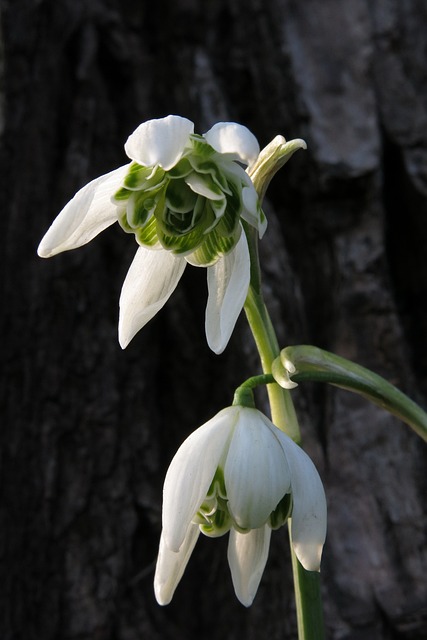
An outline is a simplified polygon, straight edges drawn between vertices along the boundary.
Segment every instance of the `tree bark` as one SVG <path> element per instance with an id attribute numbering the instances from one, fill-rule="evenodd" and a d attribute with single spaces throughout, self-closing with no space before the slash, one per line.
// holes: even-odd
<path id="1" fill-rule="evenodd" d="M 163 609 L 155 603 L 152 584 L 161 524 L 161 490 L 166 469 L 177 447 L 190 432 L 231 402 L 234 388 L 260 368 L 243 316 L 223 356 L 210 353 L 204 336 L 205 270 L 189 268 L 168 304 L 123 352 L 117 344 L 117 297 L 137 245 L 115 225 L 85 247 L 44 262 L 35 255 L 38 242 L 57 213 L 83 184 L 127 161 L 121 145 L 140 122 L 174 112 L 192 119 L 200 133 L 222 119 L 245 123 L 265 146 L 277 133 L 307 140 L 308 152 L 299 152 L 272 182 L 265 206 L 270 225 L 261 247 L 265 293 L 282 345 L 311 343 L 357 361 L 384 376 L 427 407 L 427 81 L 427 6 L 423 0 L 273 0 L 165 1 L 152 4 L 130 0 L 2 0 L 1 92 L 2 260 L 2 328 L 0 556 L 0 637 L 4 640 L 188 640 L 206 633 L 213 640 L 296 638 L 296 624 L 286 529 L 274 533 L 268 564 L 253 606 L 246 611 L 235 599 L 226 559 L 226 539 L 201 539 L 171 605 Z M 302 385 L 294 391 L 306 447 L 319 468 L 329 500 L 328 537 L 321 566 L 327 638 L 345 640 L 421 639 L 427 636 L 426 446 L 397 420 L 349 393 L 314 385 Z"/>

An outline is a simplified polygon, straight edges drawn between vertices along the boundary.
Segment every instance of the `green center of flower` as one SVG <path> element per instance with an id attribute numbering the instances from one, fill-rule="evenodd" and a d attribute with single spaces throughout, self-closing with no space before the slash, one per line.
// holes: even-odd
<path id="1" fill-rule="evenodd" d="M 223 470 L 218 467 L 206 497 L 193 519 L 194 523 L 199 525 L 201 532 L 207 536 L 212 537 L 219 537 L 223 535 L 233 528 L 242 533 L 247 533 L 251 528 L 244 528 L 238 525 L 233 518 L 228 508 L 228 502 Z M 269 517 L 266 523 L 274 530 L 278 529 L 286 523 L 292 511 L 292 498 L 290 494 L 285 494 Z"/>
<path id="2" fill-rule="evenodd" d="M 234 247 L 241 234 L 240 216 L 244 207 L 242 192 L 248 185 L 248 178 L 241 166 L 213 149 L 202 136 L 192 134 L 179 161 L 171 170 L 165 172 L 160 166 L 146 167 L 132 162 L 121 189 L 113 196 L 113 201 L 118 207 L 119 222 L 126 232 L 134 233 L 138 243 L 149 248 L 159 245 L 179 256 L 186 256 L 190 263 L 201 266 L 210 266 Z"/>

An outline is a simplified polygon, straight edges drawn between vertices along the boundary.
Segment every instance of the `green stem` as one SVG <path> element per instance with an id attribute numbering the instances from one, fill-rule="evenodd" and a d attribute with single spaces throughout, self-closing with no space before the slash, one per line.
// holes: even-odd
<path id="1" fill-rule="evenodd" d="M 253 376 L 247 379 L 241 384 L 239 388 L 243 388 L 254 389 L 258 386 L 262 385 L 273 384 L 276 382 L 272 374 L 264 374 L 260 375 Z"/>
<path id="2" fill-rule="evenodd" d="M 275 333 L 269 316 L 261 295 L 256 293 L 251 286 L 245 304 L 245 312 L 258 349 L 264 374 L 270 374 L 272 363 L 280 352 Z M 267 384 L 267 389 L 273 422 L 276 426 L 287 434 L 300 445 L 300 432 L 294 406 L 289 392 L 283 389 L 277 384 Z"/>
<path id="3" fill-rule="evenodd" d="M 317 572 L 310 572 L 305 570 L 299 562 L 294 552 L 292 554 L 292 564 L 295 583 L 295 594 L 297 615 L 298 631 L 298 635 L 300 639 L 323 640 L 325 636 L 324 632 L 323 609 L 322 611 L 320 588 L 320 574 Z M 289 535 L 291 535 L 291 525 L 288 519 L 288 525 Z"/>
<path id="4" fill-rule="evenodd" d="M 245 225 L 245 231 L 247 236 L 251 258 L 251 283 L 245 305 L 245 311 L 259 354 L 264 374 L 270 374 L 273 361 L 278 357 L 280 350 L 275 332 L 262 295 L 260 269 L 258 255 L 257 237 L 254 230 Z M 291 526 L 289 532 L 297 613 L 298 631 L 299 640 L 322 640 L 324 636 L 323 615 L 320 588 L 320 573 L 306 571 L 301 565 L 295 555 L 292 543 Z M 277 384 L 267 384 L 272 422 L 300 445 L 301 439 L 298 422 L 290 392 L 282 388 Z"/>
<path id="5" fill-rule="evenodd" d="M 244 222 L 243 224 L 248 241 L 251 263 L 251 276 L 250 285 L 244 308 L 259 354 L 264 374 L 271 374 L 272 363 L 280 353 L 280 349 L 274 329 L 267 309 L 263 299 L 261 283 L 261 273 L 258 252 L 258 239 L 256 230 Z M 267 384 L 267 390 L 274 424 L 288 435 L 300 445 L 300 431 L 293 403 L 289 393 L 276 384 Z"/>

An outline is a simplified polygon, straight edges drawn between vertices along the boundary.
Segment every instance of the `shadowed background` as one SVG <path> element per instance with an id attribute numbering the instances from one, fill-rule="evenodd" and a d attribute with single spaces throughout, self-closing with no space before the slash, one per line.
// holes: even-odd
<path id="1" fill-rule="evenodd" d="M 151 589 L 161 524 L 161 490 L 166 469 L 178 445 L 194 429 L 230 403 L 235 386 L 260 368 L 243 315 L 226 351 L 219 357 L 208 351 L 204 334 L 206 271 L 189 267 L 169 303 L 123 352 L 117 342 L 118 300 L 122 283 L 137 246 L 116 224 L 87 246 L 46 261 L 35 256 L 38 242 L 60 209 L 84 183 L 127 162 L 122 144 L 141 121 L 176 113 L 192 119 L 198 133 L 225 119 L 248 125 L 264 147 L 276 134 L 306 139 L 308 151 L 299 151 L 272 182 L 265 206 L 270 225 L 261 247 L 266 298 L 282 344 L 313 343 L 372 368 L 427 407 L 427 222 L 427 6 L 423 0 L 272 0 L 160 1 L 155 3 L 133 0 L 1 0 L 1 227 L 2 361 L 0 453 L 0 637 L 4 640 L 188 640 L 207 634 L 211 640 L 296 638 L 296 626 L 286 528 L 273 535 L 269 561 L 254 605 L 247 610 L 235 599 L 226 559 L 226 540 L 201 539 L 170 607 L 159 608 Z M 306 448 L 316 462 L 326 488 L 329 506 L 329 528 L 322 569 L 327 635 L 332 640 L 421 640 L 427 636 L 426 446 L 404 425 L 353 395 L 321 386 L 303 385 L 294 391 Z"/>

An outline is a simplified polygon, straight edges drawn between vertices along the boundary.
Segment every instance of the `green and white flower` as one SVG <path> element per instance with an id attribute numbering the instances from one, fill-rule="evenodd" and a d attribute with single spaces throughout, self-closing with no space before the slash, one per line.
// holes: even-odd
<path id="1" fill-rule="evenodd" d="M 217 353 L 221 353 L 227 344 L 245 300 L 249 284 L 250 258 L 242 220 L 255 227 L 262 237 L 266 227 L 266 221 L 253 185 L 243 166 L 253 164 L 259 153 L 258 141 L 247 128 L 235 123 L 218 123 L 203 135 L 194 134 L 194 124 L 186 118 L 172 115 L 142 123 L 126 141 L 125 150 L 132 162 L 94 180 L 80 190 L 60 213 L 40 243 L 38 252 L 41 257 L 48 257 L 86 244 L 117 220 L 125 231 L 134 234 L 139 246 L 124 282 L 120 299 L 119 342 L 123 348 L 166 302 L 174 290 L 188 263 L 207 268 L 208 298 L 206 313 L 206 333 L 209 346 Z"/>
<path id="2" fill-rule="evenodd" d="M 169 603 L 182 576 L 200 532 L 213 537 L 229 533 L 228 558 L 235 592 L 241 603 L 250 606 L 256 594 L 267 560 L 271 531 L 280 527 L 291 517 L 292 540 L 296 555 L 305 569 L 318 572 L 326 531 L 326 498 L 318 472 L 307 454 L 257 409 L 237 405 L 225 409 L 190 435 L 181 446 L 172 461 L 165 478 L 163 500 L 163 525 L 154 583 L 157 601 L 163 605 Z"/>

